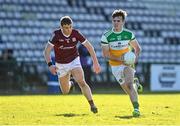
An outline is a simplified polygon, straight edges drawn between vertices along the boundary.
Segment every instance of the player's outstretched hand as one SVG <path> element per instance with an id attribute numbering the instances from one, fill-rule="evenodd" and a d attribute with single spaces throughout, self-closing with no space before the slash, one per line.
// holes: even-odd
<path id="1" fill-rule="evenodd" d="M 99 64 L 100 63 L 94 63 L 93 65 L 93 69 L 96 74 L 100 73 L 101 72 L 101 68 Z"/>
<path id="2" fill-rule="evenodd" d="M 49 68 L 50 72 L 54 75 L 58 74 L 56 73 L 56 69 L 55 65 L 51 65 Z"/>

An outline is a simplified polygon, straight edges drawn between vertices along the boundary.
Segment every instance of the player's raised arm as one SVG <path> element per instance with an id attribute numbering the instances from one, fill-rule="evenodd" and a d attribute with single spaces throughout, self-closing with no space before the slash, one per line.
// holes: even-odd
<path id="1" fill-rule="evenodd" d="M 87 39 L 85 43 L 82 44 L 87 48 L 87 49 L 91 56 L 93 61 L 93 68 L 95 73 L 99 73 L 101 70 L 101 68 L 99 64 L 98 60 L 96 56 L 96 54 L 94 50 L 94 48 Z"/>

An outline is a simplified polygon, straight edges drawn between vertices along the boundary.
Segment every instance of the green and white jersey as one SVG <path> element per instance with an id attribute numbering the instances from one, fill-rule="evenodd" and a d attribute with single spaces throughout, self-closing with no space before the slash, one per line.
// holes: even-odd
<path id="1" fill-rule="evenodd" d="M 129 51 L 129 43 L 130 41 L 135 39 L 135 38 L 134 34 L 130 31 L 126 29 L 122 29 L 122 31 L 120 32 L 114 32 L 112 29 L 108 31 L 103 34 L 101 38 L 101 45 L 103 46 L 107 46 L 108 44 L 110 51 L 110 53 L 115 56 L 118 57 L 120 57 L 125 53 Z M 122 64 L 121 62 L 113 61 L 111 60 L 109 61 L 110 65 L 114 66 Z"/>

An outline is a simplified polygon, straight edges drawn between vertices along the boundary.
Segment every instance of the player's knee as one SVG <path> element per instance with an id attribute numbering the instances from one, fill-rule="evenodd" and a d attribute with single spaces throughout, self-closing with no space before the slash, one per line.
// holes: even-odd
<path id="1" fill-rule="evenodd" d="M 134 74 L 132 68 L 128 67 L 127 66 L 124 70 L 125 84 L 132 85 L 133 84 L 133 80 Z"/>
<path id="2" fill-rule="evenodd" d="M 76 80 L 79 85 L 81 86 L 85 86 L 85 80 L 83 79 L 78 79 Z"/>
<path id="3" fill-rule="evenodd" d="M 128 87 L 133 84 L 133 80 L 132 82 L 129 77 L 129 80 L 128 77 L 125 81 L 125 84 L 129 86 Z"/>
<path id="4" fill-rule="evenodd" d="M 126 87 L 129 88 L 130 90 L 130 88 L 133 84 L 133 79 L 126 77 L 125 78 L 124 84 L 128 86 Z"/>
<path id="5" fill-rule="evenodd" d="M 79 84 L 80 88 L 84 88 L 86 85 L 86 83 L 81 83 L 83 84 Z"/>

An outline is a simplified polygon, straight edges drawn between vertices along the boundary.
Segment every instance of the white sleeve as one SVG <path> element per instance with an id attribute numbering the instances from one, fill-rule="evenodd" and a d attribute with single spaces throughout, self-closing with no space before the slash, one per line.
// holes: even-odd
<path id="1" fill-rule="evenodd" d="M 107 39 L 104 34 L 103 36 L 102 34 L 101 41 L 101 45 L 107 45 L 108 43 Z"/>
<path id="2" fill-rule="evenodd" d="M 135 38 L 135 36 L 133 32 L 132 35 L 131 40 L 134 40 Z"/>
<path id="3" fill-rule="evenodd" d="M 54 44 L 52 44 L 49 40 L 48 43 L 49 44 L 52 46 L 54 46 Z"/>
<path id="4" fill-rule="evenodd" d="M 89 40 L 86 39 L 85 41 L 80 44 L 84 44 L 83 45 Z"/>

